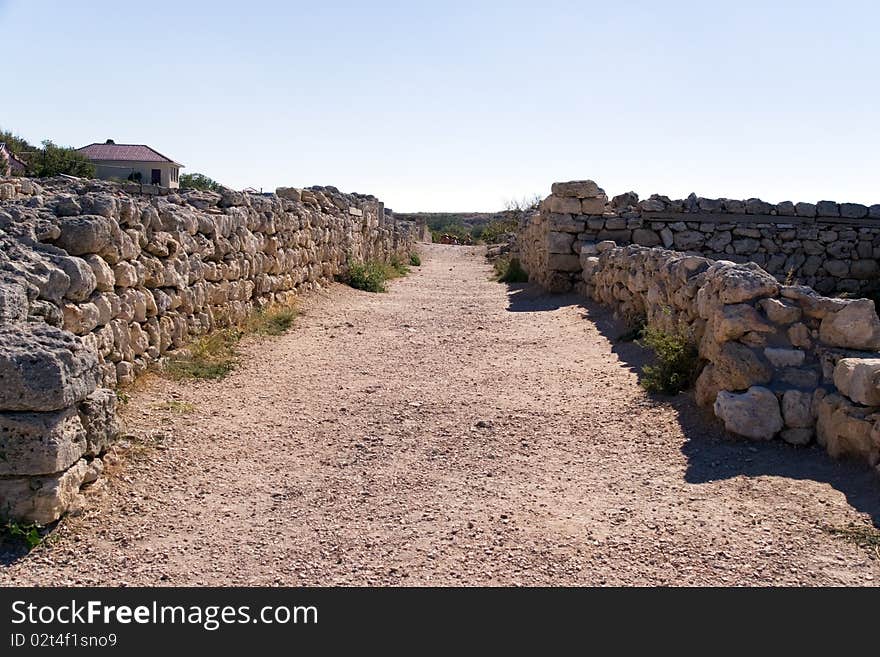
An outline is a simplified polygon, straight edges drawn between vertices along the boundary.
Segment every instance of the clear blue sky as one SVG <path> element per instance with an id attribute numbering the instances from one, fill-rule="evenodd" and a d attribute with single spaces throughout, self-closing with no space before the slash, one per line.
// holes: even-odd
<path id="1" fill-rule="evenodd" d="M 509 198 L 547 192 L 554 180 L 593 178 L 611 195 L 632 189 L 644 197 L 652 193 L 814 201 L 822 199 L 879 203 L 880 145 L 880 3 L 865 1 L 734 1 L 426 2 L 238 1 L 0 0 L 0 24 L 4 45 L 0 125 L 36 142 L 45 138 L 73 147 L 112 138 L 119 142 L 147 143 L 186 165 L 185 172 L 203 172 L 233 187 L 330 184 L 347 191 L 374 193 L 397 211 L 493 210 Z"/>

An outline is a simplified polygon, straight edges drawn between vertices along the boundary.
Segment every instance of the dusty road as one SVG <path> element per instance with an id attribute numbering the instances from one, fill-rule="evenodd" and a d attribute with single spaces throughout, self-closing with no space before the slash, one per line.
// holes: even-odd
<path id="1" fill-rule="evenodd" d="M 824 529 L 880 518 L 880 480 L 861 467 L 834 463 L 817 449 L 798 450 L 779 443 L 757 445 L 728 438 L 684 397 L 654 402 L 638 387 L 636 369 L 643 354 L 635 344 L 613 345 L 616 328 L 603 311 L 571 297 L 546 297 L 531 289 L 494 283 L 479 248 L 425 246 L 424 266 L 378 296 L 336 286 L 307 300 L 294 330 L 283 337 L 247 340 L 243 365 L 222 382 L 180 383 L 157 379 L 135 394 L 125 410 L 129 431 L 137 436 L 102 490 L 92 493 L 85 514 L 63 521 L 47 545 L 0 567 L 1 584 L 335 585 L 740 584 L 876 584 L 880 578 L 880 558 Z"/>

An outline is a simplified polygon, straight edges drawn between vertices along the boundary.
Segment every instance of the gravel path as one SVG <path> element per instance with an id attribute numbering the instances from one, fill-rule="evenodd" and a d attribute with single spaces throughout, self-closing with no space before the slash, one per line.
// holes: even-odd
<path id="1" fill-rule="evenodd" d="M 423 246 L 424 266 L 392 285 L 389 294 L 367 294 L 338 285 L 306 299 L 295 329 L 283 337 L 246 340 L 242 366 L 223 381 L 186 383 L 154 379 L 142 385 L 125 409 L 129 431 L 135 436 L 102 486 L 90 494 L 86 512 L 63 521 L 46 544 L 0 568 L 0 584 L 354 585 L 809 584 L 876 584 L 880 579 L 880 557 L 823 529 L 880 520 L 880 480 L 860 466 L 834 463 L 818 450 L 732 440 L 698 410 L 688 396 L 655 402 L 638 387 L 636 372 L 643 355 L 635 344 L 613 345 L 617 328 L 604 311 L 572 297 L 547 297 L 528 287 L 493 283 L 480 248 Z"/>

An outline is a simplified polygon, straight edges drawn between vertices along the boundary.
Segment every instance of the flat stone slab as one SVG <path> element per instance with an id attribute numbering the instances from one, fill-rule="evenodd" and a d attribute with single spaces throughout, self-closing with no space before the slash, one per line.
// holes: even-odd
<path id="1" fill-rule="evenodd" d="M 21 324 L 0 327 L 0 411 L 53 411 L 63 409 L 80 402 L 96 389 L 99 379 L 98 358 L 96 352 L 88 348 L 72 334 L 46 324 Z"/>

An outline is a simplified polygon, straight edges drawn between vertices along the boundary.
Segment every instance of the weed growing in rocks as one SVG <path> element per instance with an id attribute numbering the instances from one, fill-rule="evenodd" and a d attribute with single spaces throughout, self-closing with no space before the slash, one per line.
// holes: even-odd
<path id="1" fill-rule="evenodd" d="M 824 531 L 831 535 L 853 543 L 863 548 L 867 549 L 880 559 L 880 530 L 874 527 L 866 525 L 850 525 L 846 527 L 823 527 Z"/>
<path id="2" fill-rule="evenodd" d="M 514 258 L 501 257 L 494 261 L 494 266 L 498 282 L 506 283 L 523 283 L 528 281 L 528 274 L 522 267 L 518 259 Z"/>
<path id="3" fill-rule="evenodd" d="M 9 521 L 2 528 L 2 534 L 0 538 L 4 542 L 23 544 L 30 551 L 42 542 L 43 538 L 39 527 L 33 523 L 22 523 Z"/>
<path id="4" fill-rule="evenodd" d="M 174 378 L 221 379 L 236 367 L 238 359 L 236 347 L 241 338 L 248 334 L 276 336 L 285 333 L 292 325 L 297 314 L 294 308 L 279 306 L 257 311 L 240 326 L 218 330 L 200 338 L 179 354 L 169 358 L 164 371 Z"/>
<path id="5" fill-rule="evenodd" d="M 641 384 L 648 392 L 657 392 L 669 395 L 674 395 L 690 387 L 696 378 L 699 361 L 697 349 L 690 337 L 681 333 L 668 333 L 654 327 L 647 327 L 643 331 L 638 343 L 653 350 L 656 358 L 656 364 L 643 367 Z"/>
<path id="6" fill-rule="evenodd" d="M 409 271 L 408 267 L 395 257 L 389 264 L 378 261 L 358 262 L 350 262 L 345 282 L 353 288 L 371 292 L 387 292 L 386 282 L 391 279 L 406 275 Z"/>
<path id="7" fill-rule="evenodd" d="M 292 326 L 298 312 L 294 308 L 278 307 L 270 307 L 254 314 L 247 322 L 245 328 L 246 332 L 274 336 L 281 335 L 288 331 Z"/>
<path id="8" fill-rule="evenodd" d="M 410 256 L 410 265 L 413 266 L 421 266 L 421 259 L 419 254 L 417 253 L 411 253 Z"/>
<path id="9" fill-rule="evenodd" d="M 178 414 L 187 414 L 195 412 L 195 405 L 189 402 L 185 402 L 177 400 L 171 400 L 161 404 L 157 408 L 160 410 L 166 410 Z"/>

